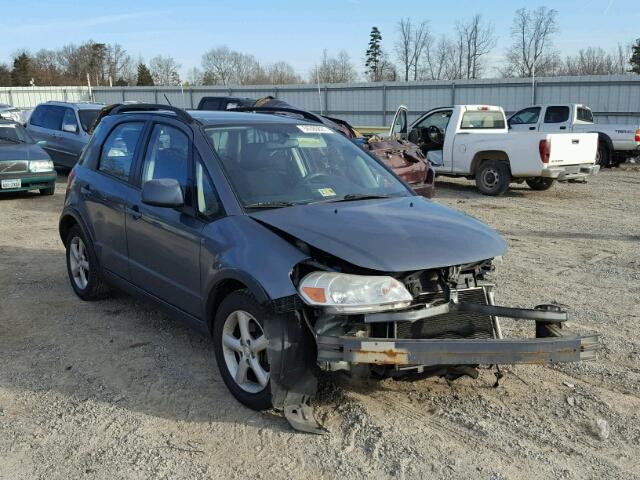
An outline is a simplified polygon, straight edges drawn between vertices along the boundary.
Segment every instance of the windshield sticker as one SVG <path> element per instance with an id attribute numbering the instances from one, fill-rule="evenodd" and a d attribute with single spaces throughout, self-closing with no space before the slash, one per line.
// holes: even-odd
<path id="1" fill-rule="evenodd" d="M 323 138 L 319 136 L 300 136 L 295 139 L 298 141 L 298 148 L 326 148 L 327 144 Z"/>
<path id="2" fill-rule="evenodd" d="M 327 188 L 329 187 L 325 188 L 318 189 L 318 192 L 324 197 L 331 197 L 336 196 L 336 195 L 335 191 L 331 188 Z"/>
<path id="3" fill-rule="evenodd" d="M 329 129 L 329 128 L 322 125 L 297 125 L 298 129 L 305 133 L 310 133 L 329 134 L 334 133 L 333 130 Z"/>

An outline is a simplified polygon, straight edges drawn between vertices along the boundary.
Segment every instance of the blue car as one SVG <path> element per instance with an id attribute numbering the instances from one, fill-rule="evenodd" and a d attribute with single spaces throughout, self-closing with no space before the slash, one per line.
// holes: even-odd
<path id="1" fill-rule="evenodd" d="M 81 102 L 77 103 L 54 101 L 50 101 L 36 106 L 25 127 L 37 141 L 46 141 L 44 148 L 50 155 L 55 164 L 70 168 L 74 166 L 78 159 L 82 150 L 89 141 L 93 124 L 103 106 L 102 104 L 88 103 Z"/>
<path id="2" fill-rule="evenodd" d="M 0 119 L 0 193 L 37 190 L 43 195 L 53 195 L 55 191 L 56 172 L 49 156 L 42 148 L 42 142 L 36 142 L 21 125 L 13 121 Z"/>
<path id="3" fill-rule="evenodd" d="M 328 126 L 278 114 L 197 111 L 189 113 L 166 105 L 115 105 L 104 110 L 94 135 L 71 174 L 59 225 L 71 287 L 83 301 L 105 298 L 113 287 L 148 300 L 212 338 L 221 377 L 235 398 L 252 409 L 279 408 L 293 427 L 306 432 L 321 432 L 310 403 L 317 389 L 317 372 L 321 369 L 389 377 L 439 375 L 451 380 L 463 375 L 476 376 L 479 364 L 570 362 L 594 358 L 598 338 L 572 335 L 560 328 L 568 315 L 556 304 L 543 304 L 531 309 L 495 306 L 493 285 L 487 276 L 495 258 L 504 254 L 507 243 L 493 230 L 473 218 L 418 196 L 382 162 Z M 503 339 L 499 316 L 535 323 L 535 338 Z"/>

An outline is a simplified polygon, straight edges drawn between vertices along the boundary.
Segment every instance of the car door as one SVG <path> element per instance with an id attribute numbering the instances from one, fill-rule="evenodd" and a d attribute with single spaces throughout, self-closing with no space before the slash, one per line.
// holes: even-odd
<path id="1" fill-rule="evenodd" d="M 145 154 L 139 167 L 138 178 L 139 189 L 135 202 L 127 211 L 126 221 L 127 241 L 132 281 L 135 285 L 162 300 L 194 316 L 199 316 L 201 311 L 200 278 L 200 254 L 201 236 L 204 223 L 196 213 L 193 203 L 192 167 L 193 145 L 192 133 L 180 122 L 168 119 L 152 124 L 148 138 Z M 141 190 L 146 181 L 163 178 L 177 179 L 182 188 L 186 204 L 179 208 L 163 208 L 142 203 Z"/>
<path id="2" fill-rule="evenodd" d="M 72 167 L 76 162 L 85 144 L 82 136 L 83 132 L 80 127 L 76 112 L 73 108 L 63 107 L 64 111 L 60 133 L 59 144 L 65 158 L 67 166 Z"/>
<path id="3" fill-rule="evenodd" d="M 390 137 L 405 140 L 407 139 L 408 135 L 407 108 L 403 105 L 400 105 L 395 115 L 390 128 L 388 135 Z"/>
<path id="4" fill-rule="evenodd" d="M 509 118 L 508 124 L 511 131 L 533 131 L 538 130 L 538 126 L 540 118 L 541 107 L 528 107 L 517 112 Z"/>
<path id="5" fill-rule="evenodd" d="M 33 134 L 34 138 L 39 141 L 42 140 L 46 141 L 44 148 L 51 157 L 54 163 L 61 165 L 66 165 L 66 160 L 61 150 L 60 139 L 60 131 L 64 112 L 64 108 L 54 105 L 48 105 L 44 104 L 36 107 L 29 120 L 28 127 L 29 132 Z"/>
<path id="6" fill-rule="evenodd" d="M 446 132 L 453 110 L 451 109 L 440 109 L 428 113 L 414 122 L 409 132 L 409 140 L 418 144 L 425 155 L 436 170 L 452 171 L 452 157 L 443 155 L 443 148 L 446 136 Z"/>
<path id="7" fill-rule="evenodd" d="M 80 186 L 80 193 L 82 200 L 79 204 L 84 209 L 83 216 L 87 219 L 93 230 L 94 244 L 101 266 L 128 281 L 130 276 L 125 227 L 125 209 L 132 204 L 139 194 L 138 189 L 132 183 L 133 164 L 141 148 L 145 121 L 124 121 L 113 126 L 102 144 L 95 169 L 87 171 Z"/>
<path id="8" fill-rule="evenodd" d="M 542 132 L 552 133 L 563 132 L 569 130 L 570 122 L 570 107 L 565 105 L 559 106 L 548 106 L 544 113 L 544 117 L 539 130 Z"/>

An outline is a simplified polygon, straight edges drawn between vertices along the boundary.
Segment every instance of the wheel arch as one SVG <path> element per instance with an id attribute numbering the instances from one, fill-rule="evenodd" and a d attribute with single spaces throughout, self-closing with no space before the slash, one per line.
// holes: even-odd
<path id="1" fill-rule="evenodd" d="M 587 132 L 589 133 L 594 133 L 598 134 L 598 143 L 605 143 L 610 152 L 611 153 L 615 152 L 614 151 L 613 143 L 610 137 L 605 133 L 597 131 Z"/>
<path id="2" fill-rule="evenodd" d="M 63 244 L 66 242 L 67 236 L 71 228 L 75 225 L 79 225 L 82 230 L 89 240 L 93 243 L 93 239 L 86 225 L 79 214 L 73 209 L 67 208 L 62 213 L 60 217 L 59 224 L 59 233 L 61 240 Z"/>
<path id="3" fill-rule="evenodd" d="M 213 332 L 213 324 L 217 310 L 224 299 L 230 294 L 235 291 L 245 289 L 249 289 L 260 304 L 267 304 L 271 299 L 259 282 L 249 274 L 238 270 L 228 269 L 220 272 L 213 281 L 208 293 L 205 308 L 205 318 L 210 334 Z"/>
<path id="4" fill-rule="evenodd" d="M 478 167 L 485 161 L 492 160 L 496 160 L 503 161 L 510 165 L 510 160 L 508 155 L 505 151 L 501 150 L 484 150 L 476 153 L 473 158 L 471 162 L 470 169 L 470 174 L 475 175 Z"/>

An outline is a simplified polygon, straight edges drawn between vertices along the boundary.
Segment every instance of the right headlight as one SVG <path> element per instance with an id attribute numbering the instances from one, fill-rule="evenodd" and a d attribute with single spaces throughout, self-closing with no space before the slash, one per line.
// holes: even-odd
<path id="1" fill-rule="evenodd" d="M 328 312 L 351 314 L 366 313 L 405 308 L 410 304 L 413 298 L 401 282 L 389 276 L 367 276 L 346 274 L 331 272 L 313 272 L 303 278 L 298 288 L 300 295 L 308 305 L 325 308 Z"/>

